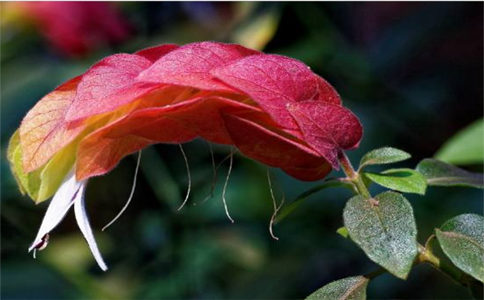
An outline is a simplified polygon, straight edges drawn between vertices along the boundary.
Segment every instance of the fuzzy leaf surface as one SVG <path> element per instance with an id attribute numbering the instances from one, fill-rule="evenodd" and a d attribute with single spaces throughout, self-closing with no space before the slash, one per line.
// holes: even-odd
<path id="1" fill-rule="evenodd" d="M 406 279 L 411 269 L 414 260 L 417 254 L 417 242 L 416 238 L 417 232 L 416 225 L 412 208 L 409 202 L 400 194 L 393 192 L 385 192 L 371 199 L 366 199 L 362 196 L 356 196 L 350 199 L 347 203 L 343 214 L 345 227 L 347 227 L 350 238 L 358 244 L 370 259 L 380 265 L 399 278 Z"/>
<path id="2" fill-rule="evenodd" d="M 449 220 L 444 223 L 440 229 L 436 229 L 436 234 L 440 245 L 445 253 L 455 265 L 463 271 L 484 283 L 484 217 L 474 214 L 463 214 Z"/>
<path id="3" fill-rule="evenodd" d="M 353 277 L 350 277 L 338 280 L 330 283 L 321 288 L 306 298 L 306 300 L 366 300 L 366 289 L 369 281 L 370 280 L 362 276 L 357 276 Z"/>
<path id="4" fill-rule="evenodd" d="M 378 165 L 389 164 L 399 162 L 410 158 L 411 155 L 404 151 L 395 148 L 389 147 L 385 147 L 373 150 L 365 154 L 362 158 L 360 162 L 360 169 L 361 169 L 369 165 Z"/>

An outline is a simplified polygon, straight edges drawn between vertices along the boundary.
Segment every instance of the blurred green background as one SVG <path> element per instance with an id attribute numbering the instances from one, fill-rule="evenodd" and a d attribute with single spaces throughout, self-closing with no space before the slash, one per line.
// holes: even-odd
<path id="1" fill-rule="evenodd" d="M 157 145 L 144 150 L 138 184 L 132 204 L 119 221 L 105 232 L 99 230 L 115 216 L 128 197 L 135 168 L 135 157 L 128 157 L 107 176 L 91 180 L 87 192 L 87 208 L 99 243 L 110 270 L 104 273 L 98 269 L 71 213 L 53 233 L 50 245 L 34 259 L 26 251 L 38 228 L 47 204 L 36 205 L 29 199 L 20 195 L 4 157 L 8 140 L 27 111 L 43 96 L 65 80 L 83 72 L 97 60 L 116 52 L 133 52 L 141 48 L 166 43 L 186 43 L 204 40 L 235 42 L 271 53 L 281 54 L 300 59 L 333 84 L 342 96 L 345 104 L 359 116 L 366 130 L 360 149 L 348 153 L 355 164 L 366 151 L 386 145 L 397 147 L 413 154 L 413 158 L 400 166 L 413 168 L 423 158 L 432 156 L 448 138 L 483 115 L 483 3 L 296 3 L 127 2 L 104 4 L 97 15 L 90 8 L 84 14 L 61 3 L 41 19 L 23 14 L 24 7 L 2 5 L 1 76 L 1 259 L 1 299 L 300 299 L 333 280 L 369 272 L 377 268 L 355 245 L 334 232 L 342 225 L 342 208 L 351 194 L 345 190 L 326 190 L 314 196 L 299 209 L 274 228 L 279 241 L 270 238 L 268 228 L 273 209 L 264 166 L 236 154 L 226 197 L 235 224 L 231 224 L 224 213 L 221 195 L 228 164 L 220 168 L 218 183 L 212 198 L 202 204 L 211 187 L 212 165 L 209 147 L 204 141 L 197 140 L 185 146 L 193 179 L 192 193 L 187 206 L 178 213 L 187 188 L 187 176 L 183 159 L 176 145 Z M 419 266 L 413 270 L 406 282 L 385 274 L 370 283 L 368 294 L 370 299 L 469 299 L 468 292 L 428 266 Z M 410 196 L 418 223 L 420 243 L 449 217 L 468 212 L 483 214 L 483 191 L 458 188 L 432 188 L 425 197 Z M 274 185 L 277 196 L 284 192 L 288 201 L 315 184 L 297 181 L 273 169 L 276 179 Z M 214 145 L 215 159 L 219 162 L 230 152 L 229 148 Z M 84 40 L 66 41 L 64 34 L 70 34 Z M 468 169 L 482 172 L 482 165 L 469 165 Z"/>

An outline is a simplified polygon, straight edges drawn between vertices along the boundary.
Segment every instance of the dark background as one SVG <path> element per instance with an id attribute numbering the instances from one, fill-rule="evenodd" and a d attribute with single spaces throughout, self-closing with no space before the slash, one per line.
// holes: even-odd
<path id="1" fill-rule="evenodd" d="M 214 40 L 239 43 L 271 53 L 283 54 L 302 60 L 336 87 L 347 106 L 359 116 L 366 133 L 359 149 L 348 153 L 355 164 L 366 151 L 388 144 L 412 153 L 413 158 L 399 166 L 413 168 L 423 158 L 432 156 L 448 138 L 483 115 L 483 3 L 209 3 L 147 3 L 113 3 L 109 6 L 118 16 L 72 34 L 79 37 L 90 34 L 97 37 L 84 49 L 59 47 L 55 30 L 46 32 L 50 25 L 22 16 L 15 7 L 2 4 L 1 83 L 1 140 L 2 144 L 1 187 L 1 298 L 7 299 L 297 299 L 336 279 L 370 272 L 377 268 L 357 246 L 335 233 L 342 224 L 342 208 L 351 194 L 345 190 L 326 190 L 314 196 L 299 209 L 274 228 L 279 241 L 272 240 L 268 231 L 272 208 L 265 167 L 240 155 L 236 156 L 227 191 L 228 206 L 236 224 L 230 224 L 223 210 L 221 194 L 228 164 L 221 167 L 214 197 L 202 204 L 211 187 L 212 167 L 209 149 L 205 142 L 197 140 L 186 145 L 193 183 L 189 204 L 180 212 L 176 211 L 187 190 L 187 176 L 183 159 L 176 145 L 156 145 L 144 150 L 138 184 L 132 204 L 120 220 L 104 233 L 99 230 L 114 217 L 129 195 L 136 158 L 128 157 L 110 174 L 90 181 L 87 193 L 87 207 L 99 244 L 110 269 L 106 274 L 98 269 L 71 215 L 52 233 L 50 246 L 33 260 L 26 250 L 36 233 L 47 204 L 37 205 L 19 193 L 3 156 L 8 140 L 27 111 L 43 96 L 65 80 L 83 72 L 98 59 L 116 52 L 133 52 L 144 47 L 173 42 L 181 44 L 203 40 Z M 467 291 L 428 266 L 417 266 L 405 282 L 386 274 L 372 281 L 368 289 L 368 299 L 469 299 Z M 482 191 L 459 188 L 431 188 L 426 196 L 408 196 L 415 210 L 421 243 L 449 217 L 468 212 L 482 214 Z M 288 201 L 317 183 L 303 183 L 273 169 L 276 175 L 275 190 L 279 196 L 283 190 Z M 107 22 L 119 22 L 123 34 L 114 38 L 103 30 Z M 91 17 L 59 7 L 58 12 L 80 22 Z M 214 146 L 216 160 L 221 161 L 230 151 L 228 147 Z M 481 172 L 483 166 L 467 166 Z"/>

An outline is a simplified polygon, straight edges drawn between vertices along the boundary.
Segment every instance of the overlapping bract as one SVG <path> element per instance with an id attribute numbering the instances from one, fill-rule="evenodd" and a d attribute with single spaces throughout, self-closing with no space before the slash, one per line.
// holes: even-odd
<path id="1" fill-rule="evenodd" d="M 362 137 L 362 128 L 357 118 L 341 104 L 340 96 L 325 80 L 315 74 L 301 62 L 287 57 L 265 54 L 236 45 L 211 42 L 201 42 L 183 46 L 165 45 L 142 50 L 132 54 L 118 54 L 107 57 L 89 69 L 86 73 L 65 83 L 43 98 L 25 117 L 19 130 L 23 172 L 28 173 L 43 168 L 61 149 L 73 144 L 77 150 L 75 166 L 77 181 L 108 172 L 125 156 L 154 143 L 182 143 L 201 137 L 211 142 L 236 146 L 245 155 L 270 166 L 281 168 L 289 174 L 301 180 L 317 180 L 323 178 L 332 168 L 338 168 L 337 155 L 339 151 L 356 147 Z"/>

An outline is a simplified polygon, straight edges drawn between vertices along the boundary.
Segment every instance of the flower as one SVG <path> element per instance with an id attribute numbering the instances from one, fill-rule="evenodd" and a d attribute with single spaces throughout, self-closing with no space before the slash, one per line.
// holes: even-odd
<path id="1" fill-rule="evenodd" d="M 77 223 L 89 246 L 100 268 L 104 271 L 108 269 L 101 255 L 94 237 L 85 208 L 84 197 L 87 181 L 76 181 L 74 172 L 70 172 L 53 198 L 48 208 L 38 232 L 38 233 L 34 241 L 29 248 L 29 252 L 34 251 L 34 258 L 36 250 L 42 250 L 47 246 L 49 234 L 62 220 L 68 212 L 70 208 L 74 205 L 75 216 Z"/>
<path id="2" fill-rule="evenodd" d="M 111 44 L 118 43 L 126 39 L 129 34 L 129 25 L 116 8 L 111 3 L 99 2 L 41 2 L 16 2 L 8 3 L 4 8 L 6 12 L 7 16 L 11 16 L 12 21 L 26 21 L 40 30 L 40 32 L 49 42 L 52 46 L 66 55 L 71 56 L 81 56 L 101 46 L 105 46 L 107 43 Z"/>
<path id="3" fill-rule="evenodd" d="M 45 200 L 57 191 L 55 198 L 68 182 L 67 177 L 81 185 L 91 177 L 106 174 L 125 156 L 155 143 L 184 143 L 199 137 L 211 142 L 235 146 L 245 155 L 269 166 L 280 168 L 293 177 L 303 180 L 318 180 L 325 177 L 333 168 L 338 168 L 338 152 L 357 147 L 362 137 L 362 128 L 357 116 L 342 106 L 340 96 L 328 82 L 315 74 L 301 62 L 284 56 L 265 54 L 237 45 L 212 42 L 201 42 L 181 46 L 165 45 L 141 50 L 133 54 L 115 54 L 100 61 L 83 74 L 64 83 L 42 99 L 31 109 L 10 141 L 8 156 L 21 190 L 27 193 L 37 202 Z M 43 236 L 39 233 L 35 243 L 40 243 Z"/>

